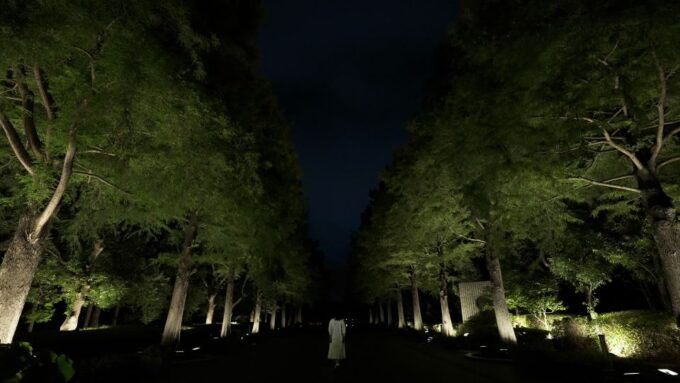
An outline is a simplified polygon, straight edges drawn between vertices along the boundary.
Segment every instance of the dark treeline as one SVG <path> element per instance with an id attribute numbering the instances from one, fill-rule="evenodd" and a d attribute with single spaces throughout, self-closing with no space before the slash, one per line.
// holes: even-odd
<path id="1" fill-rule="evenodd" d="M 228 336 L 235 309 L 253 322 L 253 333 L 259 330 L 260 313 L 269 313 L 272 327 L 302 321 L 302 307 L 316 299 L 314 286 L 320 275 L 317 246 L 308 236 L 300 173 L 289 130 L 266 79 L 258 75 L 257 31 L 264 14 L 259 2 L 247 0 L 208 2 L 114 0 L 104 2 L 52 0 L 48 1 L 5 1 L 0 9 L 0 122 L 5 138 L 0 145 L 0 238 L 3 254 L 0 269 L 0 343 L 11 343 L 19 325 L 31 332 L 35 323 L 60 321 L 64 331 L 98 323 L 102 310 L 113 324 L 134 321 L 165 323 L 162 342 L 171 346 L 179 340 L 182 323 L 200 312 L 206 323 L 222 322 L 221 336 Z"/>
<path id="2" fill-rule="evenodd" d="M 680 54 L 677 49 L 680 38 L 680 7 L 674 1 L 563 1 L 516 0 L 464 2 L 446 44 L 441 49 L 428 107 L 408 124 L 409 142 L 395 153 L 392 164 L 382 173 L 380 187 L 373 192 L 355 240 L 353 260 L 355 288 L 375 321 L 397 302 L 399 328 L 408 319 L 417 330 L 423 326 L 419 301 L 422 293 L 439 300 L 442 315 L 437 318 L 446 336 L 454 333 L 448 299 L 458 293 L 457 282 L 491 280 L 490 300 L 501 339 L 516 342 L 510 312 L 527 313 L 547 321 L 547 314 L 559 311 L 581 312 L 579 303 L 568 308 L 563 299 L 565 287 L 579 295 L 589 316 L 598 317 L 598 291 L 615 279 L 632 281 L 647 299 L 650 309 L 667 311 L 680 321 L 680 230 L 677 219 L 680 112 Z M 404 302 L 414 310 L 404 317 Z"/>

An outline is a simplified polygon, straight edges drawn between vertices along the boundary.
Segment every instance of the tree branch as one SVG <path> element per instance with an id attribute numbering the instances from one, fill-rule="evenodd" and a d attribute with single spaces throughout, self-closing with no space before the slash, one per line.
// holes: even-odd
<path id="1" fill-rule="evenodd" d="M 680 127 L 679 127 L 677 128 L 676 128 L 670 132 L 664 137 L 662 141 L 662 145 L 664 145 L 667 141 L 678 133 L 680 133 Z"/>
<path id="2" fill-rule="evenodd" d="M 33 71 L 42 102 L 44 108 L 48 119 L 50 121 L 54 120 L 55 116 L 54 109 L 52 103 L 52 99 L 48 89 L 41 70 L 37 62 L 33 67 Z"/>
<path id="3" fill-rule="evenodd" d="M 605 187 L 638 193 L 642 192 L 640 190 L 635 188 L 618 185 L 593 180 L 583 177 L 572 177 L 567 180 L 572 180 L 583 181 L 587 182 L 593 185 Z M 616 177 L 614 177 L 620 179 L 622 178 Z M 611 182 L 611 180 L 608 181 Z"/>
<path id="4" fill-rule="evenodd" d="M 15 155 L 22 165 L 31 176 L 36 175 L 32 167 L 32 161 L 13 125 L 4 113 L 0 111 L 0 125 L 4 131 Z"/>
<path id="5" fill-rule="evenodd" d="M 680 161 L 680 156 L 675 156 L 677 157 L 673 157 L 666 160 L 657 165 L 657 171 L 666 166 L 670 164 L 675 162 Z"/>
<path id="6" fill-rule="evenodd" d="M 609 183 L 611 182 L 634 177 L 634 174 L 626 174 L 622 175 L 614 177 L 600 181 L 599 182 L 605 183 Z"/>
<path id="7" fill-rule="evenodd" d="M 29 147 L 33 153 L 40 161 L 44 161 L 45 157 L 42 151 L 42 144 L 36 130 L 34 116 L 34 108 L 33 93 L 29 90 L 24 81 L 25 76 L 23 67 L 18 67 L 15 71 L 17 75 L 17 86 L 21 98 L 24 130 L 25 132 Z"/>
<path id="8" fill-rule="evenodd" d="M 241 292 L 240 296 L 232 305 L 232 310 L 240 303 L 245 295 L 245 289 L 249 278 L 247 274 L 246 274 L 244 278 L 244 280 L 241 287 Z"/>
<path id="9" fill-rule="evenodd" d="M 91 149 L 93 150 L 87 150 L 79 152 L 81 155 L 84 154 L 99 154 L 107 156 L 115 157 L 119 156 L 117 154 L 103 151 L 101 150 L 95 149 Z"/>
<path id="10" fill-rule="evenodd" d="M 635 154 L 629 151 L 615 143 L 614 142 L 607 131 L 604 129 L 602 129 L 604 137 L 609 145 L 623 154 L 628 157 L 639 170 L 642 170 L 644 167 Z"/>
<path id="11" fill-rule="evenodd" d="M 659 100 L 657 105 L 658 117 L 658 122 L 655 145 L 653 146 L 650 160 L 651 164 L 655 164 L 664 142 L 665 112 L 665 106 L 667 94 L 667 78 L 663 67 L 658 59 L 655 51 L 652 51 L 653 57 L 658 70 L 658 74 L 661 88 L 659 96 Z"/>
<path id="12" fill-rule="evenodd" d="M 119 187 L 102 177 L 95 174 L 88 170 L 89 171 L 81 171 L 75 170 L 74 169 L 73 174 L 81 175 L 93 178 L 94 179 L 101 182 L 106 185 L 113 188 L 126 194 L 132 194 Z"/>
<path id="13" fill-rule="evenodd" d="M 465 236 L 457 233 L 452 233 L 456 236 L 462 239 L 464 239 L 471 242 L 476 242 L 486 244 L 486 241 L 478 239 Z"/>
<path id="14" fill-rule="evenodd" d="M 69 138 L 66 152 L 64 157 L 62 170 L 58 184 L 50 200 L 44 210 L 36 220 L 35 225 L 32 231 L 29 235 L 29 240 L 34 243 L 41 238 L 43 231 L 52 217 L 56 212 L 65 193 L 72 173 L 73 164 L 76 153 L 76 127 L 74 124 L 69 131 Z"/>

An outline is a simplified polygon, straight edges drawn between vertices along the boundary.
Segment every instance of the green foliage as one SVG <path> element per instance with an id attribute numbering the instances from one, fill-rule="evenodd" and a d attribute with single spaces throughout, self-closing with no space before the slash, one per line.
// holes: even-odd
<path id="1" fill-rule="evenodd" d="M 458 334 L 471 339 L 477 339 L 481 341 L 498 341 L 498 333 L 495 316 L 493 310 L 484 310 L 469 319 L 459 327 Z"/>
<path id="2" fill-rule="evenodd" d="M 51 351 L 43 350 L 35 350 L 28 342 L 22 342 L 10 345 L 4 345 L 0 350 L 0 366 L 4 366 L 0 372 L 0 383 L 38 382 L 63 383 L 71 381 L 75 373 L 72 360 L 63 354 L 57 354 Z"/>
<path id="3" fill-rule="evenodd" d="M 619 356 L 632 357 L 648 359 L 680 361 L 680 333 L 671 315 L 663 312 L 643 311 L 623 311 L 619 312 L 600 314 L 591 326 L 605 334 L 610 352 Z"/>
<path id="4" fill-rule="evenodd" d="M 604 334 L 610 352 L 618 356 L 652 360 L 677 362 L 680 357 L 680 331 L 676 328 L 672 316 L 667 313 L 654 311 L 633 310 L 600 314 L 595 320 L 589 320 L 585 317 L 562 315 L 552 316 L 553 324 L 552 335 L 566 345 L 577 349 L 598 350 L 598 334 Z M 523 321 L 518 317 L 518 321 L 530 328 L 542 328 L 542 323 L 529 320 Z"/>
<path id="5" fill-rule="evenodd" d="M 53 194 L 71 128 L 76 128 L 77 156 L 59 212 L 52 222 L 49 247 L 30 296 L 32 321 L 44 321 L 50 318 L 55 304 L 63 300 L 70 304 L 80 295 L 104 308 L 120 304 L 131 306 L 147 324 L 165 313 L 178 252 L 182 252 L 183 234 L 192 217 L 198 217 L 197 235 L 190 247 L 196 256 L 196 271 L 207 269 L 217 282 L 236 269 L 237 278 L 249 279 L 275 299 L 299 303 L 308 299 L 312 292 L 304 202 L 297 159 L 287 126 L 267 81 L 256 74 L 258 55 L 254 46 L 260 13 L 256 2 L 225 1 L 219 7 L 175 1 L 99 2 L 50 0 L 8 4 L 0 12 L 0 46 L 9 53 L 0 58 L 3 75 L 0 85 L 7 88 L 0 100 L 0 109 L 15 126 L 21 142 L 27 142 L 22 126 L 26 113 L 33 116 L 45 157 L 27 149 L 36 175 L 29 176 L 6 141 L 0 147 L 0 177 L 2 226 L 0 236 L 11 234 L 13 220 L 29 205 L 39 210 Z M 23 78 L 36 104 L 33 111 L 22 110 L 15 82 Z M 197 311 L 205 291 L 194 279 L 186 314 Z M 44 102 L 34 65 L 39 64 L 49 96 Z M 101 240 L 105 251 L 93 260 L 92 247 Z M 222 289 L 224 284 L 216 283 L 208 289 Z M 50 101 L 55 118 L 48 116 Z"/>
<path id="6" fill-rule="evenodd" d="M 170 284 L 170 279 L 152 268 L 146 270 L 139 280 L 133 283 L 128 287 L 127 292 L 123 299 L 123 303 L 127 304 L 141 314 L 141 323 L 148 324 L 158 319 L 166 312 L 172 288 Z"/>
<path id="7" fill-rule="evenodd" d="M 552 281 L 546 281 L 534 280 L 530 282 L 526 281 L 522 283 L 513 284 L 511 289 L 506 292 L 507 301 L 509 309 L 522 309 L 531 314 L 541 322 L 542 329 L 549 331 L 551 330 L 551 319 L 549 315 L 566 309 L 563 303 L 558 297 L 558 285 Z"/>

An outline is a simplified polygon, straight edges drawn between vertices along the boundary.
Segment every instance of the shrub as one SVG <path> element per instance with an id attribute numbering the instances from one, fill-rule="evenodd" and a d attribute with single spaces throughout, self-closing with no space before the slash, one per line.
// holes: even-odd
<path id="1" fill-rule="evenodd" d="M 558 347 L 564 349 L 579 349 L 593 351 L 597 351 L 596 334 L 592 330 L 590 325 L 585 317 L 580 317 L 576 316 L 572 317 L 566 316 L 560 320 L 553 322 L 553 327 L 552 334 L 556 341 L 555 342 Z"/>
<path id="2" fill-rule="evenodd" d="M 680 334 L 671 315 L 663 312 L 635 310 L 602 314 L 592 322 L 593 331 L 598 330 L 605 334 L 610 352 L 616 355 L 626 357 L 635 357 L 645 359 L 662 359 L 680 361 Z"/>
<path id="3" fill-rule="evenodd" d="M 496 323 L 494 312 L 486 310 L 477 314 L 461 325 L 458 334 L 466 337 L 467 343 L 472 344 L 480 343 L 481 344 L 493 344 L 500 343 L 500 340 Z M 464 336 L 467 332 L 468 336 Z"/>
<path id="4" fill-rule="evenodd" d="M 0 380 L 1 383 L 9 382 L 13 383 L 17 382 L 64 383 L 70 381 L 74 376 L 73 362 L 67 356 L 44 350 L 37 351 L 27 342 L 22 342 L 0 348 Z"/>
<path id="5" fill-rule="evenodd" d="M 568 314 L 547 314 L 548 329 L 546 327 L 544 322 L 539 316 L 532 314 L 524 314 L 522 315 L 512 315 L 512 319 L 513 327 L 527 328 L 532 329 L 540 329 L 548 331 L 552 331 L 555 322 L 563 319 L 572 316 Z"/>

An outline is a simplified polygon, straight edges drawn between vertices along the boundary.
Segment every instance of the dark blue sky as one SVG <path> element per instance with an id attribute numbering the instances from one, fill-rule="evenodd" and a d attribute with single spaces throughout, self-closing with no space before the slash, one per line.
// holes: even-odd
<path id="1" fill-rule="evenodd" d="M 376 186 L 379 172 L 390 160 L 393 149 L 406 141 L 405 125 L 422 104 L 425 82 L 431 77 L 433 52 L 445 38 L 447 29 L 455 17 L 456 0 L 264 0 L 267 14 L 260 38 L 263 72 L 271 81 L 286 115 L 293 127 L 294 141 L 300 157 L 305 192 L 310 212 L 311 235 L 320 241 L 329 265 L 341 265 L 347 259 L 351 232 L 359 226 L 361 213 L 368 203 L 368 191 Z"/>

